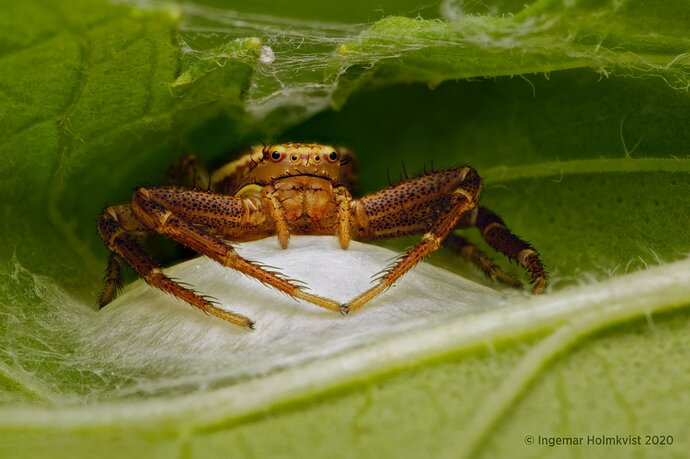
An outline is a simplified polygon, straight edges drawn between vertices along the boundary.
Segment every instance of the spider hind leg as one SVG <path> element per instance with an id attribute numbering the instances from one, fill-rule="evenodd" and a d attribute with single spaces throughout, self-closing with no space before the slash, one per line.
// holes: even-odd
<path id="1" fill-rule="evenodd" d="M 461 220 L 458 226 L 462 228 L 471 227 L 477 227 L 482 237 L 491 247 L 505 255 L 510 259 L 515 261 L 528 272 L 532 286 L 532 294 L 543 294 L 548 284 L 548 276 L 539 254 L 531 245 L 514 234 L 508 229 L 504 221 L 494 212 L 483 206 L 479 206 Z"/>
<path id="2" fill-rule="evenodd" d="M 516 288 L 521 288 L 522 284 L 519 280 L 503 271 L 498 265 L 494 264 L 490 258 L 476 246 L 464 238 L 452 232 L 441 244 L 452 251 L 457 255 L 469 261 L 479 268 L 489 279 L 503 283 L 505 285 Z"/>
<path id="3" fill-rule="evenodd" d="M 104 286 L 99 295 L 97 302 L 99 309 L 112 302 L 122 289 L 122 275 L 121 268 L 122 260 L 120 256 L 113 252 L 111 252 L 107 262 L 103 280 Z"/>

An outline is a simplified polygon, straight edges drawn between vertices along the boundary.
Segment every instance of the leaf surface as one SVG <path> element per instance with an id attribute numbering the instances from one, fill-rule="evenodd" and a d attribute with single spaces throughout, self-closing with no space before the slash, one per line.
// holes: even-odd
<path id="1" fill-rule="evenodd" d="M 0 228 L 0 456 L 152 456 L 200 457 L 302 455 L 306 444 L 312 456 L 439 457 L 571 456 L 664 457 L 687 451 L 687 333 L 690 169 L 688 24 L 690 11 L 681 1 L 639 1 L 517 2 L 505 0 L 465 6 L 450 1 L 417 10 L 406 3 L 382 4 L 385 15 L 370 17 L 364 1 L 338 14 L 308 2 L 285 11 L 238 2 L 235 12 L 222 3 L 177 5 L 37 1 L 6 5 L 0 24 L 0 195 L 3 201 Z M 163 182 L 166 167 L 183 151 L 194 151 L 211 163 L 257 138 L 342 142 L 360 154 L 362 191 L 377 191 L 405 170 L 472 164 L 486 180 L 482 201 L 540 250 L 552 275 L 552 292 L 538 299 L 502 293 L 451 254 L 440 253 L 430 260 L 488 286 L 467 287 L 484 293 L 454 312 L 453 292 L 417 318 L 413 329 L 395 328 L 410 312 L 391 290 L 390 315 L 373 307 L 342 327 L 352 327 L 378 311 L 375 331 L 330 340 L 328 327 L 308 339 L 282 336 L 284 353 L 258 346 L 254 364 L 224 358 L 252 341 L 179 305 L 155 306 L 156 292 L 134 288 L 103 314 L 92 309 L 106 253 L 94 228 L 104 206 L 127 201 L 133 186 Z M 601 436 L 672 435 L 673 445 L 589 446 Z M 444 277 L 422 267 L 407 280 L 426 301 L 440 292 L 415 276 Z M 527 436 L 582 438 L 582 446 L 527 445 Z M 313 262 L 300 250 L 276 254 L 284 265 Z M 299 312 L 288 321 L 313 320 L 311 309 L 293 303 Z M 519 277 L 520 271 L 495 255 L 497 261 Z M 310 280 L 313 290 L 327 286 Z"/>

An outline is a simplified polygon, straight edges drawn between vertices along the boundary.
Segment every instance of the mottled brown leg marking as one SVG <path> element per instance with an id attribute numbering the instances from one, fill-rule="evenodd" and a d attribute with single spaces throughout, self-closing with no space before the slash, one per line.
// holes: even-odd
<path id="1" fill-rule="evenodd" d="M 500 217 L 486 207 L 479 206 L 475 222 L 465 221 L 461 222 L 460 226 L 476 226 L 483 238 L 490 246 L 514 260 L 529 273 L 534 294 L 539 294 L 544 292 L 548 282 L 546 271 L 538 253 L 532 246 L 511 232 Z"/>
<path id="2" fill-rule="evenodd" d="M 155 231 L 168 236 L 174 240 L 196 251 L 209 257 L 227 267 L 233 268 L 283 292 L 295 298 L 302 299 L 324 308 L 332 310 L 340 310 L 340 305 L 334 301 L 304 292 L 300 287 L 274 273 L 252 263 L 240 256 L 233 248 L 201 226 L 192 223 L 197 223 L 191 218 L 189 222 L 178 218 L 176 209 L 165 209 L 161 203 L 157 202 L 160 191 L 154 188 L 145 191 L 137 190 L 132 203 L 132 209 L 139 219 Z M 208 193 L 209 195 L 224 200 L 239 200 L 239 198 Z"/>
<path id="3" fill-rule="evenodd" d="M 104 276 L 104 286 L 99 296 L 97 301 L 100 308 L 110 303 L 117 295 L 122 288 L 121 267 L 121 258 L 116 253 L 111 252 L 108 259 Z"/>
<path id="4" fill-rule="evenodd" d="M 368 221 L 376 227 L 376 221 L 386 222 L 384 226 L 379 226 L 379 231 L 385 231 L 388 235 L 391 225 L 395 226 L 398 221 L 405 221 L 405 212 L 419 212 L 426 207 L 428 213 L 436 212 L 437 216 L 431 223 L 426 233 L 422 236 L 421 241 L 389 269 L 384 271 L 374 286 L 358 296 L 349 303 L 341 306 L 344 313 L 358 309 L 392 286 L 394 282 L 406 273 L 427 256 L 439 248 L 442 242 L 455 227 L 461 217 L 475 207 L 481 191 L 481 177 L 470 167 L 463 168 L 436 172 L 405 182 L 360 200 L 367 213 Z"/>
<path id="5" fill-rule="evenodd" d="M 126 261 L 149 285 L 156 287 L 184 301 L 202 311 L 246 328 L 253 328 L 253 321 L 243 316 L 217 308 L 211 299 L 201 296 L 177 283 L 163 274 L 159 265 L 145 251 L 138 238 L 132 233 L 148 230 L 146 227 L 133 218 L 134 214 L 130 206 L 119 206 L 106 209 L 99 221 L 99 230 L 102 238 L 110 250 Z M 113 300 L 108 297 L 111 287 L 107 283 L 102 296 L 102 300 Z M 138 226 L 125 228 L 123 222 L 136 222 Z M 165 219 L 170 220 L 170 215 Z M 108 304 L 104 301 L 101 305 Z"/>

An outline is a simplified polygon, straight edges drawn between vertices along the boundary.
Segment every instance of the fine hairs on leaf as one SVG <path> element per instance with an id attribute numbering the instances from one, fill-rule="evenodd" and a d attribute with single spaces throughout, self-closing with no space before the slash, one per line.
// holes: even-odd
<path id="1" fill-rule="evenodd" d="M 59 306 L 48 314 L 25 315 L 20 309 L 6 312 L 16 321 L 34 330 L 33 339 L 43 343 L 41 352 L 37 354 L 35 343 L 24 343 L 11 330 L 2 336 L 2 349 L 11 350 L 16 372 L 33 372 L 33 379 L 50 390 L 25 389 L 50 402 L 64 404 L 79 397 L 92 403 L 99 400 L 173 394 L 234 383 L 281 369 L 350 352 L 391 336 L 443 320 L 447 317 L 474 313 L 509 306 L 509 298 L 523 298 L 525 293 L 494 290 L 427 265 L 419 266 L 372 306 L 347 317 L 296 301 L 241 274 L 200 257 L 169 270 L 170 275 L 192 285 L 199 291 L 215 298 L 221 307 L 246 315 L 256 321 L 256 330 L 249 332 L 204 314 L 140 281 L 128 286 L 118 299 L 98 312 L 66 293 L 50 279 L 33 275 L 14 261 L 15 278 L 22 279 L 38 305 Z M 391 255 L 390 250 L 356 243 L 344 252 L 332 238 L 292 236 L 288 250 L 279 250 L 273 237 L 237 246 L 240 254 L 281 266 L 284 273 L 307 283 L 316 292 L 343 302 L 365 289 L 372 273 L 380 269 Z M 48 365 L 67 369 L 80 376 L 71 378 L 43 370 Z M 318 263 L 325 258 L 331 262 Z"/>
<path id="2" fill-rule="evenodd" d="M 584 337 L 614 324 L 637 317 L 646 317 L 684 305 L 690 290 L 688 259 L 632 274 L 542 297 L 499 292 L 461 280 L 463 301 L 449 296 L 439 311 L 441 296 L 458 290 L 458 278 L 423 264 L 396 288 L 383 296 L 395 305 L 381 301 L 354 316 L 354 320 L 329 320 L 306 305 L 288 302 L 294 313 L 285 317 L 286 305 L 262 293 L 243 291 L 243 297 L 265 302 L 253 312 L 263 324 L 254 332 L 239 331 L 217 320 L 195 312 L 138 281 L 103 313 L 83 314 L 78 304 L 49 282 L 16 266 L 14 271 L 28 277 L 38 298 L 63 301 L 63 322 L 46 329 L 49 333 L 69 331 L 77 341 L 76 352 L 63 352 L 55 357 L 51 349 L 39 355 L 69 370 L 90 369 L 81 376 L 94 387 L 78 386 L 83 391 L 101 391 L 82 394 L 94 407 L 75 406 L 74 387 L 40 383 L 38 373 L 22 388 L 38 399 L 65 408 L 36 416 L 35 410 L 9 407 L 2 412 L 0 426 L 27 425 L 59 415 L 62 424 L 73 427 L 124 422 L 147 423 L 155 418 L 185 411 L 191 402 L 199 423 L 214 423 L 220 418 L 238 417 L 297 395 L 317 391 L 381 370 L 382 363 L 395 367 L 442 353 L 449 347 L 468 350 L 488 340 L 495 343 L 550 330 L 556 330 L 523 356 L 496 393 L 490 391 L 467 433 L 472 441 L 452 442 L 452 450 L 461 457 L 469 457 L 501 416 L 549 361 Z M 193 277 L 202 288 L 225 290 L 241 277 L 202 257 L 179 265 L 171 270 Z M 278 252 L 276 259 L 307 276 L 314 268 L 313 258 L 339 249 L 324 238 L 296 237 L 294 243 L 301 252 L 292 258 Z M 364 269 L 390 255 L 385 249 L 356 245 L 346 258 L 348 264 L 329 267 L 339 274 L 359 259 Z M 269 243 L 262 241 L 243 245 L 245 253 L 271 257 Z M 343 291 L 342 281 L 322 285 L 325 292 Z M 97 403 L 102 396 L 111 401 L 123 397 L 122 403 Z M 133 409 L 138 404 L 156 409 Z M 21 372 L 4 372 L 6 378 Z M 416 297 L 423 288 L 426 297 Z M 284 332 L 294 334 L 285 341 Z"/>
<path id="3" fill-rule="evenodd" d="M 690 399 L 688 238 L 690 67 L 687 2 L 630 0 L 575 1 L 451 0 L 421 5 L 411 0 L 383 0 L 374 10 L 363 2 L 200 1 L 171 3 L 156 0 L 74 1 L 64 2 L 6 2 L 0 36 L 0 176 L 0 458 L 145 457 L 537 457 L 686 456 Z M 266 141 L 330 141 L 352 150 L 359 158 L 359 188 L 365 194 L 385 188 L 387 168 L 397 177 L 402 160 L 409 171 L 471 163 L 484 179 L 481 203 L 503 217 L 511 229 L 538 248 L 552 277 L 550 291 L 541 298 L 491 283 L 451 251 L 440 249 L 428 261 L 466 275 L 459 277 L 423 262 L 367 307 L 345 316 L 294 300 L 203 257 L 175 265 L 159 258 L 169 275 L 257 322 L 250 332 L 204 314 L 138 280 L 127 282 L 119 297 L 99 312 L 95 304 L 107 255 L 94 223 L 106 206 L 128 203 L 137 183 L 163 184 L 166 167 L 182 154 L 194 154 L 206 164 L 221 163 L 259 139 Z M 345 302 L 369 286 L 370 278 L 415 239 L 392 242 L 393 251 L 355 243 L 344 252 L 335 237 L 295 237 L 284 251 L 274 238 L 238 245 L 241 254 L 306 283 L 312 293 Z M 529 446 L 524 439 L 651 434 L 676 440 L 667 446 Z M 522 281 L 525 273 L 488 249 L 487 256 Z M 481 235 L 470 228 L 461 235 L 483 249 Z"/>
<path id="4" fill-rule="evenodd" d="M 564 24 L 573 29 L 583 26 L 594 27 L 607 7 L 577 10 L 573 9 L 547 15 L 529 16 L 529 8 L 516 17 L 471 16 L 459 13 L 459 6 L 444 1 L 439 8 L 442 13 L 453 18 L 450 22 L 390 17 L 373 24 L 350 24 L 288 18 L 279 16 L 249 14 L 191 3 L 176 5 L 174 14 L 183 18 L 179 28 L 184 53 L 196 59 L 220 63 L 236 56 L 225 52 L 225 43 L 251 36 L 260 37 L 262 51 L 256 71 L 246 95 L 247 110 L 258 119 L 266 118 L 274 111 L 281 111 L 280 121 L 284 126 L 300 121 L 333 105 L 342 103 L 337 92 L 351 85 L 353 68 L 355 78 L 368 79 L 367 70 L 420 53 L 433 53 L 438 49 L 493 49 L 501 52 L 540 56 L 544 53 L 551 55 L 553 68 L 525 67 L 524 71 L 549 71 L 561 68 L 586 65 L 610 75 L 627 76 L 637 78 L 661 78 L 678 91 L 686 91 L 690 86 L 690 53 L 683 52 L 671 57 L 646 55 L 642 43 L 620 43 L 617 49 L 611 49 L 602 42 L 583 44 L 577 41 L 575 34 L 562 34 Z M 449 66 L 446 78 L 501 75 L 500 70 L 480 65 L 475 69 Z M 118 2 L 144 9 L 167 10 L 171 4 L 155 0 L 118 0 Z M 285 107 L 292 107 L 291 118 L 285 119 Z M 673 42 L 672 46 L 682 49 L 682 43 Z M 399 30 L 412 30 L 404 34 Z M 504 74 L 514 75 L 515 70 Z"/>

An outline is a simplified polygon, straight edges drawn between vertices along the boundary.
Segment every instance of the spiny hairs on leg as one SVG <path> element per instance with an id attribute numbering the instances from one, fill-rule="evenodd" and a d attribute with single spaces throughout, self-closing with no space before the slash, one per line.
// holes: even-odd
<path id="1" fill-rule="evenodd" d="M 206 313 L 248 329 L 254 329 L 254 322 L 250 319 L 241 315 L 227 311 L 218 307 L 219 303 L 216 299 L 208 296 L 202 295 L 189 288 L 184 287 L 174 280 L 169 278 L 158 269 L 153 271 L 143 279 L 150 285 L 156 287 L 189 304 Z"/>
<path id="2" fill-rule="evenodd" d="M 375 237 L 394 235 L 403 228 L 407 218 L 416 210 L 425 209 L 427 214 L 434 216 L 429 226 L 423 227 L 425 231 L 420 240 L 414 247 L 395 260 L 393 265 L 383 270 L 376 278 L 375 285 L 349 302 L 341 305 L 341 311 L 346 313 L 360 308 L 393 285 L 393 283 L 429 255 L 439 248 L 442 242 L 455 227 L 461 218 L 475 207 L 481 191 L 481 177 L 469 166 L 456 169 L 443 171 L 412 179 L 361 199 L 357 205 L 361 205 L 370 226 L 370 230 Z M 408 231 L 422 229 L 415 226 Z M 399 202 L 404 205 L 394 205 Z"/>
<path id="3" fill-rule="evenodd" d="M 179 284 L 165 275 L 158 264 L 146 252 L 139 239 L 133 234 L 147 229 L 142 223 L 133 218 L 132 211 L 129 206 L 118 206 L 106 209 L 99 221 L 99 231 L 105 244 L 116 256 L 110 258 L 108 263 L 106 285 L 99 301 L 108 302 L 113 299 L 115 280 L 119 275 L 119 259 L 125 260 L 148 284 L 174 296 L 202 311 L 245 328 L 253 328 L 253 322 L 246 317 L 218 308 L 212 300 L 198 295 L 194 291 Z"/>
<path id="4" fill-rule="evenodd" d="M 137 189 L 132 201 L 132 210 L 141 222 L 145 223 L 150 229 L 166 236 L 214 260 L 223 265 L 255 278 L 264 284 L 273 287 L 294 298 L 302 299 L 327 309 L 340 311 L 340 304 L 328 299 L 307 293 L 301 288 L 290 281 L 251 263 L 239 255 L 234 248 L 213 234 L 208 228 L 229 224 L 218 216 L 218 221 L 210 220 L 202 212 L 200 219 L 195 219 L 194 206 L 200 206 L 199 202 L 193 199 L 194 194 L 226 206 L 233 205 L 243 208 L 239 198 L 211 193 L 182 191 L 190 197 L 190 202 L 166 202 L 171 190 L 165 188 Z M 177 212 L 188 215 L 184 219 L 178 216 Z"/>

